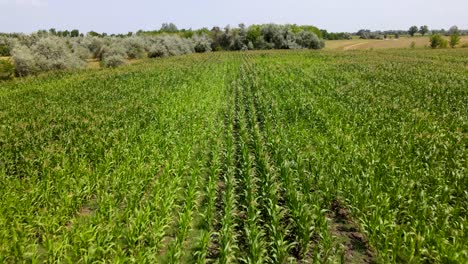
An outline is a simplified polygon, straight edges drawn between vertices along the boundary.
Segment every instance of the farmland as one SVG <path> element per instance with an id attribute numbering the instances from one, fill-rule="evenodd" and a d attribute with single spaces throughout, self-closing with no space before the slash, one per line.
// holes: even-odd
<path id="1" fill-rule="evenodd" d="M 398 39 L 393 38 L 380 40 L 370 39 L 356 39 L 344 40 L 332 40 L 326 41 L 325 49 L 338 50 L 359 50 L 382 49 L 394 49 L 411 48 L 412 43 L 414 43 L 414 48 L 426 48 L 430 47 L 429 42 L 429 37 L 417 36 L 419 37 L 401 37 Z M 460 42 L 460 46 L 464 45 L 468 45 L 468 36 L 462 36 Z M 448 40 L 448 37 L 445 38 Z"/>
<path id="2" fill-rule="evenodd" d="M 0 83 L 0 263 L 30 262 L 193 263 L 295 263 L 444 262 L 463 263 L 468 261 L 467 211 L 468 207 L 468 49 L 370 50 L 366 51 L 280 51 L 224 52 L 188 55 L 145 61 L 114 69 L 97 69 L 50 73 Z"/>

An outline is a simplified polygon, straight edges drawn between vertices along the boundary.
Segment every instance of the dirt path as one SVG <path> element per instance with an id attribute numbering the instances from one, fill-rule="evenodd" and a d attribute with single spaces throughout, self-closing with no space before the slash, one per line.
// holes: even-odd
<path id="1" fill-rule="evenodd" d="M 361 43 L 355 44 L 348 46 L 344 47 L 343 50 L 349 50 L 355 47 L 369 43 L 370 42 L 363 42 Z"/>

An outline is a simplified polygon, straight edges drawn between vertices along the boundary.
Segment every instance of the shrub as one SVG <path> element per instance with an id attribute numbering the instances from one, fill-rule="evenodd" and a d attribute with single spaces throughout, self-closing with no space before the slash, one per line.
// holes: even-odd
<path id="1" fill-rule="evenodd" d="M 12 58 L 15 69 L 16 74 L 19 76 L 24 76 L 37 73 L 39 70 L 36 60 L 33 54 L 29 48 L 23 45 L 18 45 L 13 49 L 12 54 Z"/>
<path id="2" fill-rule="evenodd" d="M 8 60 L 0 60 L 0 80 L 6 80 L 12 78 L 14 74 L 15 70 L 14 65 Z"/>
<path id="3" fill-rule="evenodd" d="M 163 36 L 159 36 L 158 38 L 158 42 L 163 46 L 164 46 L 167 51 L 167 55 L 173 56 L 178 55 L 193 53 L 195 51 L 193 42 L 189 39 L 184 39 L 178 36 L 169 35 L 165 35 Z M 160 46 L 159 49 L 163 49 Z"/>
<path id="4" fill-rule="evenodd" d="M 102 61 L 102 66 L 107 67 L 113 68 L 126 64 L 126 60 L 125 57 L 119 54 L 111 54 L 113 55 L 106 56 Z"/>
<path id="5" fill-rule="evenodd" d="M 127 57 L 130 59 L 140 59 L 144 57 L 145 57 L 145 43 L 142 38 L 136 37 L 132 37 L 124 39 L 123 43 L 124 49 L 125 47 Z"/>
<path id="6" fill-rule="evenodd" d="M 299 35 L 297 41 L 298 44 L 305 48 L 314 49 L 320 49 L 324 47 L 325 45 L 324 41 L 319 39 L 316 34 L 313 33 L 308 31 L 302 31 Z"/>
<path id="7" fill-rule="evenodd" d="M 416 45 L 416 44 L 413 40 L 410 45 L 410 48 L 414 49 Z"/>
<path id="8" fill-rule="evenodd" d="M 59 70 L 68 69 L 81 68 L 85 66 L 85 62 L 81 59 L 75 54 L 73 54 L 63 39 L 56 37 L 47 37 L 39 40 L 36 44 L 31 47 L 34 57 L 37 61 L 37 65 L 40 71 Z"/>
<path id="9" fill-rule="evenodd" d="M 99 59 L 102 61 L 109 57 L 116 55 L 125 58 L 127 53 L 125 48 L 121 43 L 116 40 L 114 40 L 109 43 L 102 46 L 99 52 Z"/>
<path id="10" fill-rule="evenodd" d="M 11 52 L 14 46 L 17 41 L 16 39 L 5 37 L 0 37 L 0 56 L 11 56 Z"/>
<path id="11" fill-rule="evenodd" d="M 455 48 L 455 46 L 457 46 L 460 42 L 460 36 L 457 34 L 453 34 L 452 36 L 451 34 L 450 41 L 449 43 L 451 48 Z"/>
<path id="12" fill-rule="evenodd" d="M 204 52 L 208 52 L 212 50 L 211 47 L 211 40 L 204 34 L 202 35 L 195 35 L 193 38 L 194 44 L 194 48 L 195 52 L 201 53 Z"/>
<path id="13" fill-rule="evenodd" d="M 148 57 L 150 58 L 165 57 L 169 55 L 169 54 L 166 47 L 161 43 L 153 43 L 150 48 L 148 52 Z"/>
<path id="14" fill-rule="evenodd" d="M 0 56 L 10 56 L 10 54 L 11 50 L 10 50 L 9 46 L 8 46 L 5 44 L 0 44 Z"/>
<path id="15" fill-rule="evenodd" d="M 83 60 L 85 60 L 90 59 L 93 55 L 92 53 L 87 47 L 80 43 L 73 43 L 72 48 L 73 54 L 74 54 L 79 58 Z"/>
<path id="16" fill-rule="evenodd" d="M 47 37 L 39 39 L 39 40 L 29 48 L 23 45 L 18 45 L 13 49 L 12 54 L 13 63 L 14 63 L 17 75 L 22 76 L 33 74 L 43 71 L 68 69 L 83 68 L 86 64 L 78 55 L 72 52 L 63 39 L 56 37 Z"/>
<path id="17" fill-rule="evenodd" d="M 93 36 L 89 36 L 91 37 L 86 37 L 83 42 L 83 45 L 87 47 L 90 51 L 92 53 L 92 57 L 96 59 L 100 59 L 101 58 L 101 54 L 100 53 L 102 48 L 105 44 L 105 40 L 101 38 Z"/>
<path id="18" fill-rule="evenodd" d="M 440 47 L 441 44 L 443 39 L 441 35 L 437 34 L 433 34 L 432 36 L 431 34 L 430 40 L 430 44 L 431 48 L 435 49 L 436 48 Z"/>

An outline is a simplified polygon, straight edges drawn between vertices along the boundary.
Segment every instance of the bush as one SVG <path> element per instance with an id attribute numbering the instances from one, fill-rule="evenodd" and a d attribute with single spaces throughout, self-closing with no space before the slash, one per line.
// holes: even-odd
<path id="1" fill-rule="evenodd" d="M 34 74 L 38 72 L 39 72 L 39 68 L 37 64 L 36 60 L 33 54 L 29 48 L 20 44 L 13 49 L 12 54 L 12 58 L 15 69 L 16 74 L 19 76 L 24 76 Z"/>
<path id="2" fill-rule="evenodd" d="M 124 49 L 125 47 L 127 57 L 130 59 L 140 59 L 145 57 L 146 56 L 145 51 L 145 44 L 144 40 L 138 37 L 132 37 L 124 39 L 123 43 Z"/>
<path id="3" fill-rule="evenodd" d="M 443 40 L 442 36 L 438 34 L 433 34 L 430 38 L 430 44 L 431 48 L 435 49 L 436 48 L 440 47 L 441 44 Z"/>
<path id="4" fill-rule="evenodd" d="M 193 38 L 194 44 L 195 44 L 194 48 L 195 52 L 199 53 L 208 52 L 212 50 L 211 45 L 212 44 L 210 39 L 205 35 L 195 35 Z"/>
<path id="5" fill-rule="evenodd" d="M 92 53 L 87 47 L 80 43 L 74 43 L 72 46 L 72 50 L 75 55 L 82 60 L 86 60 L 91 58 L 93 55 Z"/>
<path id="6" fill-rule="evenodd" d="M 166 47 L 161 43 L 156 43 L 152 44 L 148 52 L 148 57 L 150 58 L 165 57 L 169 55 L 169 54 Z"/>
<path id="7" fill-rule="evenodd" d="M 102 61 L 102 66 L 104 67 L 108 67 L 113 68 L 126 64 L 126 60 L 124 56 L 117 54 L 112 54 L 112 55 L 104 57 L 104 58 Z"/>
<path id="8" fill-rule="evenodd" d="M 108 44 L 104 44 L 101 48 L 98 55 L 99 55 L 98 58 L 102 61 L 109 57 L 116 55 L 125 58 L 127 55 L 125 47 L 119 42 L 115 41 L 108 42 L 110 43 Z"/>
<path id="9" fill-rule="evenodd" d="M 13 77 L 15 70 L 14 65 L 8 60 L 1 60 L 0 58 L 0 80 L 5 80 L 10 79 Z"/>
<path id="10" fill-rule="evenodd" d="M 0 37 L 0 56 L 11 56 L 11 52 L 16 42 L 17 42 L 16 39 L 5 37 Z"/>
<path id="11" fill-rule="evenodd" d="M 320 49 L 324 47 L 325 45 L 324 41 L 319 39 L 316 34 L 313 33 L 308 31 L 304 31 L 299 34 L 297 41 L 297 43 L 301 46 L 305 48 L 312 49 Z"/>
<path id="12" fill-rule="evenodd" d="M 455 48 L 455 46 L 457 46 L 460 42 L 460 36 L 457 34 L 453 34 L 452 36 L 451 34 L 450 41 L 449 43 L 451 48 Z"/>
<path id="13" fill-rule="evenodd" d="M 29 48 L 23 45 L 16 45 L 12 52 L 12 57 L 15 67 L 17 75 L 22 76 L 33 74 L 44 71 L 69 69 L 82 68 L 86 66 L 86 64 L 77 54 L 73 53 L 63 39 L 56 37 L 47 37 L 40 39 Z"/>
<path id="14" fill-rule="evenodd" d="M 86 37 L 84 40 L 82 44 L 88 48 L 92 54 L 92 57 L 96 59 L 100 59 L 100 53 L 102 48 L 105 44 L 105 40 L 104 39 L 92 36 L 90 37 Z"/>
<path id="15" fill-rule="evenodd" d="M 184 39 L 177 36 L 167 36 L 166 42 L 165 43 L 170 55 L 174 55 L 172 56 L 178 55 L 189 54 L 195 52 L 194 48 L 194 44 L 192 40 L 190 39 Z"/>
<path id="16" fill-rule="evenodd" d="M 63 39 L 56 37 L 49 37 L 41 39 L 35 44 L 31 47 L 34 57 L 37 61 L 37 65 L 40 71 L 59 70 L 81 68 L 85 67 L 85 62 L 81 59 L 75 54 L 73 54 Z"/>
<path id="17" fill-rule="evenodd" d="M 11 52 L 10 47 L 6 44 L 0 43 L 0 56 L 8 56 L 12 55 L 9 53 Z"/>
<path id="18" fill-rule="evenodd" d="M 410 45 L 410 48 L 414 49 L 416 45 L 416 44 L 413 40 Z"/>

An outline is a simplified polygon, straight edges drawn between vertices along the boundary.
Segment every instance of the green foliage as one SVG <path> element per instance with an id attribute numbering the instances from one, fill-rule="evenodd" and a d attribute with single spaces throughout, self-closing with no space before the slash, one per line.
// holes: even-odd
<path id="1" fill-rule="evenodd" d="M 260 40 L 261 36 L 261 26 L 259 25 L 250 25 L 247 31 L 247 40 L 253 44 L 257 43 Z"/>
<path id="2" fill-rule="evenodd" d="M 11 52 L 10 47 L 6 44 L 0 44 L 0 56 L 10 56 L 11 54 Z"/>
<path id="3" fill-rule="evenodd" d="M 450 36 L 450 40 L 449 43 L 451 48 L 455 48 L 460 42 L 461 38 L 460 38 L 459 34 L 454 34 Z"/>
<path id="4" fill-rule="evenodd" d="M 448 47 L 448 43 L 447 39 L 443 38 L 442 38 L 439 45 L 440 48 L 446 48 Z"/>
<path id="5" fill-rule="evenodd" d="M 447 46 L 447 42 L 441 35 L 437 34 L 434 34 L 430 36 L 430 44 L 431 48 L 435 49 L 436 48 L 442 48 Z"/>
<path id="6" fill-rule="evenodd" d="M 79 37 L 80 33 L 79 34 L 79 30 L 75 29 L 70 32 L 70 37 Z"/>
<path id="7" fill-rule="evenodd" d="M 429 29 L 427 25 L 423 25 L 425 26 L 421 26 L 419 30 L 419 33 L 423 36 L 428 33 L 429 33 Z"/>
<path id="8" fill-rule="evenodd" d="M 14 76 L 15 70 L 14 65 L 8 60 L 0 59 L 0 80 L 6 80 L 10 79 Z"/>
<path id="9" fill-rule="evenodd" d="M 416 26 L 411 26 L 408 31 L 408 34 L 413 37 L 415 34 L 416 33 L 418 32 L 418 27 Z"/>

